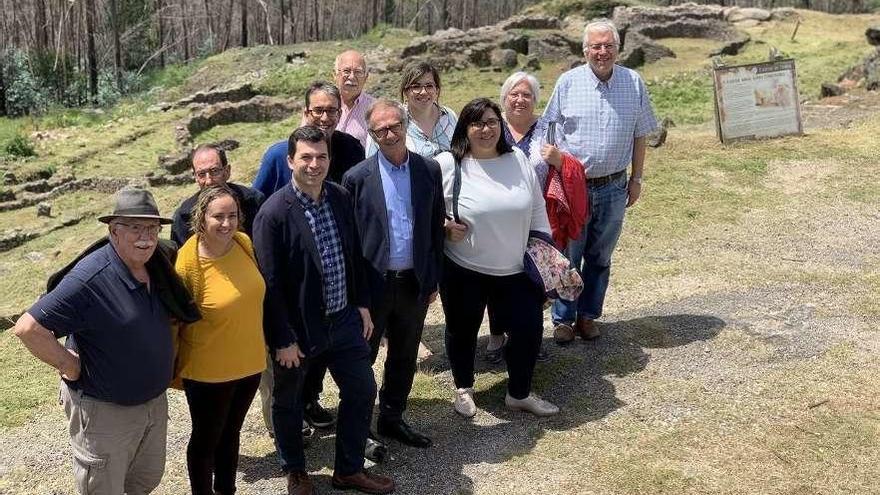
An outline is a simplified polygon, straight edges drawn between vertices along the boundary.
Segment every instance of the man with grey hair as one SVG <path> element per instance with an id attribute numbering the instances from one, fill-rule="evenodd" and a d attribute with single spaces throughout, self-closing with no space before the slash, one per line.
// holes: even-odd
<path id="1" fill-rule="evenodd" d="M 403 416 L 417 367 L 418 351 L 428 307 L 437 295 L 443 253 L 445 209 L 440 168 L 437 162 L 407 150 L 406 143 L 407 113 L 401 105 L 391 100 L 379 99 L 366 112 L 370 135 L 379 147 L 378 152 L 349 170 L 342 179 L 353 199 L 356 224 L 363 256 L 366 261 L 371 313 L 375 327 L 370 341 L 374 363 L 383 335 L 388 341 L 382 388 L 379 393 L 378 434 L 412 446 L 426 448 L 432 444 L 431 439 L 409 426 Z"/>
<path id="2" fill-rule="evenodd" d="M 159 249 L 159 231 L 172 220 L 160 215 L 152 195 L 147 190 L 131 188 L 116 193 L 114 211 L 97 219 L 108 225 L 109 236 L 94 243 L 73 262 L 50 278 L 47 292 L 17 320 L 14 332 L 34 356 L 56 369 L 62 380 L 60 396 L 68 421 L 76 490 L 84 494 L 114 495 L 124 493 L 139 495 L 150 493 L 159 485 L 165 466 L 168 411 L 166 393 L 173 374 L 174 352 L 170 322 L 171 316 L 187 324 L 199 319 L 198 311 L 177 278 L 170 260 L 173 250 L 169 245 Z M 56 339 L 66 337 L 63 347 Z"/>
<path id="3" fill-rule="evenodd" d="M 611 257 L 621 231 L 626 208 L 634 205 L 641 195 L 647 135 L 656 128 L 656 122 L 645 84 L 635 71 L 615 64 L 620 48 L 620 39 L 617 29 L 609 20 L 588 23 L 584 31 L 583 49 L 587 64 L 573 69 L 560 76 L 543 115 L 544 123 L 556 123 L 561 135 L 558 141 L 560 148 L 576 157 L 585 167 L 590 204 L 588 216 L 582 235 L 571 243 L 566 251 L 573 266 L 581 270 L 585 288 L 577 302 L 556 301 L 553 306 L 554 337 L 559 344 L 571 342 L 577 334 L 586 339 L 596 339 L 600 334 L 593 321 L 602 315 L 605 296 L 609 281 Z M 631 170 L 628 178 L 627 170 L 631 163 Z"/>
<path id="4" fill-rule="evenodd" d="M 340 91 L 342 103 L 341 108 L 341 115 L 335 130 L 347 133 L 358 139 L 362 146 L 366 146 L 368 129 L 366 113 L 375 100 L 375 98 L 363 90 L 369 75 L 369 71 L 364 58 L 360 52 L 353 50 L 346 50 L 337 56 L 334 63 L 334 80 Z"/>

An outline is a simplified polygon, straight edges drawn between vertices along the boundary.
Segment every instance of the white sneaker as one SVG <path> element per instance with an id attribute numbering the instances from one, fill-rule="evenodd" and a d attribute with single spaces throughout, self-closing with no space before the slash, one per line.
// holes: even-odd
<path id="1" fill-rule="evenodd" d="M 515 399 L 507 393 L 505 403 L 509 409 L 516 411 L 524 411 L 529 412 L 538 416 L 550 416 L 559 413 L 559 408 L 555 405 L 542 399 L 538 396 L 534 394 L 529 394 L 525 399 Z"/>
<path id="2" fill-rule="evenodd" d="M 457 413 L 468 418 L 475 416 L 477 409 L 473 397 L 473 388 L 458 388 L 456 391 L 456 396 L 454 402 L 454 408 Z"/>

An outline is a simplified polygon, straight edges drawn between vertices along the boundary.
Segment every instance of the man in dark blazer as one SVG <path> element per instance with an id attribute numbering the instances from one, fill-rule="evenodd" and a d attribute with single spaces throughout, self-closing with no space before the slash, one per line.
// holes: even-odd
<path id="1" fill-rule="evenodd" d="M 350 169 L 343 178 L 343 184 L 352 195 L 362 253 L 366 261 L 371 303 L 370 309 L 375 327 L 371 340 L 372 360 L 376 359 L 380 341 L 384 335 L 388 342 L 377 424 L 378 433 L 408 445 L 425 448 L 431 445 L 431 439 L 415 430 L 405 422 L 403 415 L 416 371 L 418 350 L 428 306 L 436 298 L 443 252 L 445 212 L 440 169 L 436 162 L 408 151 L 406 147 L 407 114 L 401 105 L 390 100 L 378 100 L 367 111 L 368 131 L 379 146 L 379 152 Z"/>
<path id="2" fill-rule="evenodd" d="M 272 414 L 276 445 L 291 495 L 312 494 L 313 486 L 306 472 L 301 431 L 303 414 L 302 391 L 305 375 L 311 362 L 325 362 L 340 390 L 339 418 L 336 439 L 336 458 L 332 483 L 338 489 L 354 489 L 369 493 L 390 493 L 395 488 L 392 479 L 364 471 L 364 452 L 376 390 L 368 343 L 372 330 L 364 269 L 351 207 L 351 199 L 345 188 L 325 181 L 330 157 L 326 136 L 315 126 L 305 126 L 294 131 L 290 138 L 288 163 L 292 173 L 292 182 L 274 194 L 266 201 L 255 219 L 254 230 L 255 253 L 266 284 L 264 331 L 274 358 L 274 384 Z"/>

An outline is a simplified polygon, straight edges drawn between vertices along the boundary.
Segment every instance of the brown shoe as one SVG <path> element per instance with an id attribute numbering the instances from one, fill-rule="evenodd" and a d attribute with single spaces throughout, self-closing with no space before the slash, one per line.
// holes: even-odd
<path id="1" fill-rule="evenodd" d="M 564 345 L 569 343 L 573 341 L 575 337 L 575 332 L 571 325 L 563 323 L 559 323 L 554 328 L 554 339 L 556 343 L 560 345 Z"/>
<path id="2" fill-rule="evenodd" d="M 334 488 L 341 490 L 356 490 L 364 493 L 375 494 L 387 494 L 393 492 L 395 488 L 394 481 L 389 477 L 383 475 L 373 474 L 363 469 L 362 471 L 346 476 L 334 474 L 331 481 Z"/>
<path id="3" fill-rule="evenodd" d="M 303 471 L 294 471 L 287 474 L 287 485 L 288 495 L 313 495 L 314 491 L 313 485 L 307 473 Z"/>
<path id="4" fill-rule="evenodd" d="M 575 328 L 578 335 L 585 340 L 595 340 L 600 336 L 600 332 L 593 319 L 582 318 L 578 320 Z"/>

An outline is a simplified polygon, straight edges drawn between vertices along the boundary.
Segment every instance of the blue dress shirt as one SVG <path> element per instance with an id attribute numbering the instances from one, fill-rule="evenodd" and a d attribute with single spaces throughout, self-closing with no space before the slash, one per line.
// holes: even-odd
<path id="1" fill-rule="evenodd" d="M 384 195 L 387 217 L 389 244 L 390 251 L 389 264 L 389 270 L 403 270 L 413 268 L 413 212 L 411 194 L 411 183 L 408 153 L 405 162 L 399 166 L 392 165 L 381 151 L 377 154 Z"/>

